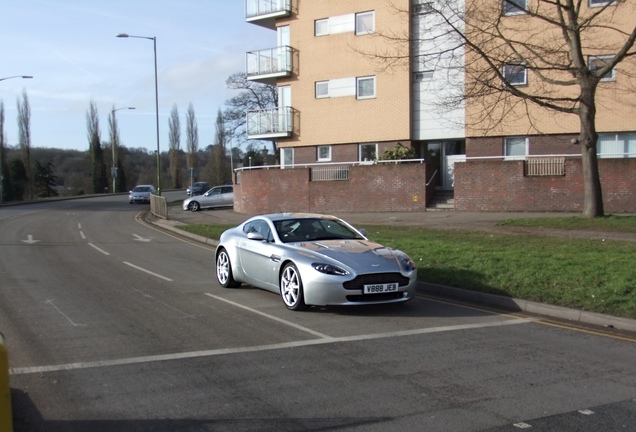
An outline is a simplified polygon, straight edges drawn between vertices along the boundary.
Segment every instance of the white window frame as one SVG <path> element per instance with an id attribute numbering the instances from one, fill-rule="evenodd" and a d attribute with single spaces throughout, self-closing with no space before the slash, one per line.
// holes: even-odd
<path id="1" fill-rule="evenodd" d="M 368 163 L 370 164 L 377 160 L 378 156 L 378 144 L 376 143 L 361 143 L 363 144 L 359 144 L 358 153 L 358 158 L 360 162 L 364 163 Z M 363 160 L 362 153 L 363 155 L 363 147 L 374 146 L 374 148 L 373 152 L 375 156 L 373 159 L 369 160 L 370 159 Z"/>
<path id="2" fill-rule="evenodd" d="M 597 150 L 597 154 L 598 158 L 636 158 L 636 132 L 623 132 L 619 133 L 598 133 Z"/>
<path id="3" fill-rule="evenodd" d="M 504 155 L 504 160 L 525 160 L 529 152 L 529 137 L 518 136 L 516 137 L 508 137 L 504 138 L 504 149 L 503 147 Z M 510 154 L 510 149 L 509 145 L 513 144 L 523 144 L 524 146 L 524 154 Z M 516 143 L 512 141 L 517 141 Z M 523 141 L 522 143 L 518 141 Z"/>
<path id="4" fill-rule="evenodd" d="M 293 169 L 294 163 L 294 150 L 293 146 L 288 148 L 282 148 L 280 149 L 280 153 L 281 169 L 284 169 L 288 167 Z"/>
<path id="5" fill-rule="evenodd" d="M 505 85 L 518 86 L 524 86 L 528 85 L 528 75 L 527 68 L 525 64 L 519 63 L 507 63 L 503 65 L 502 75 L 503 74 L 505 81 Z M 512 82 L 509 78 L 512 76 L 516 76 L 516 72 L 514 75 L 509 74 L 507 70 L 510 68 L 523 68 L 523 82 Z"/>
<path id="6" fill-rule="evenodd" d="M 355 14 L 355 35 L 362 35 L 371 34 L 375 32 L 375 11 L 367 11 L 365 12 L 360 12 Z M 371 27 L 364 25 L 365 18 L 371 16 Z"/>
<path id="7" fill-rule="evenodd" d="M 614 57 L 610 55 L 601 55 L 597 56 L 588 56 L 588 67 L 592 73 L 600 68 L 593 68 L 592 65 L 595 60 L 600 60 L 602 61 L 606 59 L 610 60 Z M 614 68 L 599 80 L 601 82 L 607 82 L 616 81 L 616 72 Z"/>
<path id="8" fill-rule="evenodd" d="M 365 76 L 363 77 L 356 77 L 356 98 L 360 100 L 361 99 L 371 99 L 376 97 L 376 76 Z M 373 86 L 372 87 L 372 94 L 368 95 L 361 94 L 361 85 L 364 81 L 368 81 L 368 80 L 372 81 Z"/>
<path id="9" fill-rule="evenodd" d="M 329 21 L 328 17 L 323 19 L 319 19 L 315 20 L 314 24 L 314 28 L 315 36 L 317 37 L 329 35 Z"/>
<path id="10" fill-rule="evenodd" d="M 318 146 L 317 149 L 317 161 L 320 162 L 330 162 L 332 159 L 332 147 L 330 146 Z"/>
<path id="11" fill-rule="evenodd" d="M 602 7 L 608 5 L 612 5 L 616 4 L 616 0 L 588 0 L 588 6 L 592 8 L 595 7 Z"/>
<path id="12" fill-rule="evenodd" d="M 502 16 L 509 16 L 525 14 L 527 13 L 528 4 L 527 0 L 502 0 Z"/>
<path id="13" fill-rule="evenodd" d="M 316 82 L 315 83 L 315 97 L 318 98 L 328 98 L 329 96 L 329 81 L 318 81 Z"/>

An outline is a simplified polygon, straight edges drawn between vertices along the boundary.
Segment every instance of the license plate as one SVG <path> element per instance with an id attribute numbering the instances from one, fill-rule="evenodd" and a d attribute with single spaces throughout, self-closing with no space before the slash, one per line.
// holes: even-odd
<path id="1" fill-rule="evenodd" d="M 399 285 L 398 283 L 387 283 L 383 284 L 369 284 L 363 286 L 363 294 L 376 294 L 390 292 L 394 292 L 398 291 Z"/>

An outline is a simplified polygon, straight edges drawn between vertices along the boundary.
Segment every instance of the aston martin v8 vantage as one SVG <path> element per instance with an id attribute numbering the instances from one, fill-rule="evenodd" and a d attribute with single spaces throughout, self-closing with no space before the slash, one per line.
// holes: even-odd
<path id="1" fill-rule="evenodd" d="M 244 283 L 279 294 L 289 310 L 302 310 L 310 306 L 375 304 L 407 301 L 414 298 L 417 274 L 413 260 L 404 253 L 368 240 L 363 233 L 339 218 L 325 215 L 296 213 L 282 213 L 256 216 L 222 234 L 215 253 L 217 281 L 225 288 L 235 288 Z"/>

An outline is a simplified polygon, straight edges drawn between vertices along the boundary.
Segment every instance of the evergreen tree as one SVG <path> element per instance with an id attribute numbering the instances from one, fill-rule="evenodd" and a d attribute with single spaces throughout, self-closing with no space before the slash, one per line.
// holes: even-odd
<path id="1" fill-rule="evenodd" d="M 38 161 L 36 161 L 35 168 L 35 188 L 37 197 L 42 198 L 48 198 L 60 195 L 55 188 L 57 181 L 57 177 L 54 173 L 54 165 L 49 160 L 46 164 L 42 164 Z"/>

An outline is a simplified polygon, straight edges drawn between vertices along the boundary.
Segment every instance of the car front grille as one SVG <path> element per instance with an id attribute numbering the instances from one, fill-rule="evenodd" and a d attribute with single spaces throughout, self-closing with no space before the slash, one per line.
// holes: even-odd
<path id="1" fill-rule="evenodd" d="M 393 283 L 397 282 L 400 287 L 408 285 L 411 280 L 399 273 L 379 273 L 377 274 L 367 274 L 359 275 L 353 280 L 342 283 L 345 290 L 362 290 L 364 285 L 370 284 Z"/>

